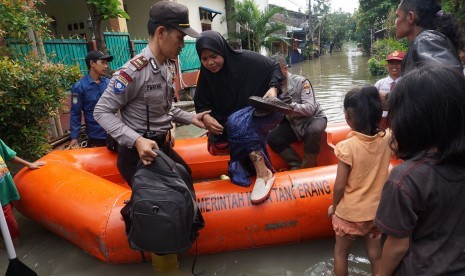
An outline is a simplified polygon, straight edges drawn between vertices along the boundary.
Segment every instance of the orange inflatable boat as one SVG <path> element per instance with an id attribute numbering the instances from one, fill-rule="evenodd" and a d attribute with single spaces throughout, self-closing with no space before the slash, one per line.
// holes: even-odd
<path id="1" fill-rule="evenodd" d="M 203 212 L 206 225 L 200 232 L 197 245 L 199 254 L 298 242 L 333 235 L 331 224 L 327 216 L 327 209 L 332 201 L 332 189 L 336 174 L 337 160 L 333 153 L 333 147 L 339 141 L 345 139 L 349 129 L 345 124 L 330 124 L 322 137 L 321 153 L 318 158 L 318 167 L 293 171 L 284 171 L 276 173 L 276 180 L 269 199 L 260 205 L 251 205 L 250 200 L 252 186 L 247 188 L 235 185 L 227 180 L 219 180 L 220 174 L 227 174 L 228 156 L 211 156 L 206 149 L 206 138 L 176 140 L 176 150 L 185 160 L 191 168 L 196 182 L 195 187 L 198 204 Z M 41 158 L 48 164 L 38 170 L 22 170 L 14 177 L 22 199 L 15 205 L 19 211 L 51 231 L 69 241 L 100 260 L 111 263 L 141 262 L 140 253 L 129 248 L 120 211 L 132 192 L 120 176 L 116 167 L 116 155 L 104 148 L 100 148 L 54 151 Z M 284 169 L 286 163 L 270 150 L 270 155 L 275 168 Z M 302 146 L 296 145 L 297 150 L 302 153 Z"/>

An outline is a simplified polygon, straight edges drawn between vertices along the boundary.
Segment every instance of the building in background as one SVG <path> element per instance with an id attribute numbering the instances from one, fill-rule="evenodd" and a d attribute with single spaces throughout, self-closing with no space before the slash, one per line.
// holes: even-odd
<path id="1" fill-rule="evenodd" d="M 66 38 L 80 36 L 88 39 L 92 38 L 93 31 L 88 9 L 84 0 L 46 0 L 45 5 L 40 6 L 39 10 L 55 20 L 50 27 L 52 34 L 58 38 L 62 37 Z M 120 0 L 121 5 L 131 18 L 128 20 L 121 18 L 115 19 L 111 19 L 103 23 L 103 30 L 119 32 L 128 32 L 132 38 L 139 39 L 148 39 L 147 28 L 147 22 L 151 5 L 157 2 L 153 0 Z M 209 29 L 217 31 L 224 35 L 228 34 L 227 33 L 226 21 L 222 18 L 225 14 L 225 0 L 210 0 L 206 1 L 198 0 L 179 0 L 175 2 L 185 5 L 189 8 L 189 18 L 192 28 L 198 31 L 209 30 Z"/>

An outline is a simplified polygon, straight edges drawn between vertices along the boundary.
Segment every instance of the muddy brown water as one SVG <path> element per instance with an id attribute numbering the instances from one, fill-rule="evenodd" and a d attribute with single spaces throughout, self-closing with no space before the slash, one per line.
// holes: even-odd
<path id="1" fill-rule="evenodd" d="M 198 256 L 195 271 L 199 272 L 204 271 L 203 275 L 219 275 L 244 276 L 261 275 L 265 276 L 324 275 L 332 275 L 334 238 L 329 238 L 271 247 L 241 250 Z M 21 244 L 16 247 L 16 252 L 20 260 L 40 275 L 83 275 L 154 275 L 151 263 L 116 264 L 108 264 L 100 261 L 84 252 L 79 248 L 52 233 L 31 220 L 16 212 L 16 216 L 19 222 L 21 231 Z M 345 51 L 323 56 L 317 59 L 294 64 L 290 67 L 290 72 L 306 76 L 310 79 L 317 93 L 317 98 L 325 110 L 330 122 L 339 122 L 344 120 L 342 109 L 342 100 L 344 95 L 352 86 L 376 82 L 367 74 L 367 57 L 362 56 L 354 47 L 350 47 Z M 365 252 L 363 243 L 360 239 L 354 245 L 349 259 L 350 275 L 371 275 L 368 261 Z M 156 273 L 156 275 L 191 275 L 191 269 L 194 257 L 189 255 L 180 255 L 179 260 L 179 271 L 175 272 Z M 190 126 L 177 128 L 177 138 L 197 136 L 202 133 L 202 129 Z M 3 247 L 0 251 L 0 274 L 5 272 L 9 262 L 7 253 Z"/>

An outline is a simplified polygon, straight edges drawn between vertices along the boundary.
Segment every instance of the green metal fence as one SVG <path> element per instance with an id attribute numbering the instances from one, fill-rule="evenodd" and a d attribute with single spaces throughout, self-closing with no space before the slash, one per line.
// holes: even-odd
<path id="1" fill-rule="evenodd" d="M 179 61 L 181 69 L 181 72 L 185 72 L 197 70 L 200 66 L 200 61 L 197 54 L 195 44 L 195 40 L 185 40 L 185 45 L 179 57 Z"/>
<path id="2" fill-rule="evenodd" d="M 14 53 L 27 54 L 31 49 L 30 45 L 18 44 L 14 42 L 7 42 L 9 46 L 13 51 Z"/>
<path id="3" fill-rule="evenodd" d="M 86 75 L 88 70 L 85 61 L 85 57 L 88 51 L 88 45 L 93 45 L 82 39 L 57 39 L 53 40 L 46 40 L 43 42 L 46 54 L 52 58 L 51 62 L 58 63 L 62 63 L 66 65 L 78 65 L 81 71 L 82 75 Z M 104 37 L 108 51 L 114 58 L 110 65 L 110 70 L 116 70 L 127 62 L 133 56 L 141 52 L 148 42 L 147 40 L 135 40 L 131 41 L 129 33 L 109 32 L 105 32 Z M 200 62 L 195 47 L 195 40 L 186 40 L 185 45 L 179 57 L 181 72 L 185 72 L 194 71 L 200 68 Z M 20 53 L 28 53 L 32 48 L 28 45 L 10 42 L 8 46 Z"/>
<path id="4" fill-rule="evenodd" d="M 109 63 L 111 70 L 116 70 L 126 63 L 130 59 L 132 55 L 132 51 L 130 38 L 129 33 L 121 32 L 104 32 L 104 36 L 105 42 L 107 46 L 108 53 L 114 57 L 113 61 Z"/>
<path id="5" fill-rule="evenodd" d="M 133 40 L 134 50 L 134 55 L 136 55 L 140 53 L 146 46 L 148 42 L 148 40 Z"/>
<path id="6" fill-rule="evenodd" d="M 53 59 L 48 61 L 55 63 L 62 63 L 68 65 L 74 65 L 78 64 L 81 71 L 83 75 L 87 74 L 88 70 L 85 61 L 85 57 L 87 54 L 87 42 L 84 40 L 74 39 L 69 40 L 48 40 L 44 41 L 44 45 L 45 51 L 48 55 L 52 55 Z"/>
<path id="7" fill-rule="evenodd" d="M 44 49 L 47 56 L 50 62 L 57 63 L 61 63 L 67 65 L 78 65 L 83 75 L 87 74 L 87 67 L 85 63 L 85 57 L 87 54 L 87 41 L 80 39 L 56 39 L 52 40 L 48 39 L 43 41 Z M 28 45 L 21 44 L 13 42 L 9 42 L 8 44 L 10 48 L 17 52 L 22 54 L 26 54 L 31 51 L 31 47 Z"/>
<path id="8" fill-rule="evenodd" d="M 197 54 L 195 46 L 195 40 L 185 40 L 185 45 L 181 52 L 179 57 L 179 61 L 181 68 L 181 72 L 185 72 L 194 71 L 200 68 L 200 61 Z M 133 40 L 134 50 L 135 54 L 140 53 L 146 46 L 148 42 L 147 40 Z"/>

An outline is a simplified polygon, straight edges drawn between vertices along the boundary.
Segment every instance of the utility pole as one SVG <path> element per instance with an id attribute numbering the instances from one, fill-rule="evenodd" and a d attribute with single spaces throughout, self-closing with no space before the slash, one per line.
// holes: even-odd
<path id="1" fill-rule="evenodd" d="M 308 33 L 309 35 L 308 39 L 307 39 L 310 44 L 313 44 L 312 39 L 313 41 L 312 35 L 313 37 L 312 22 L 311 0 L 308 0 Z"/>

